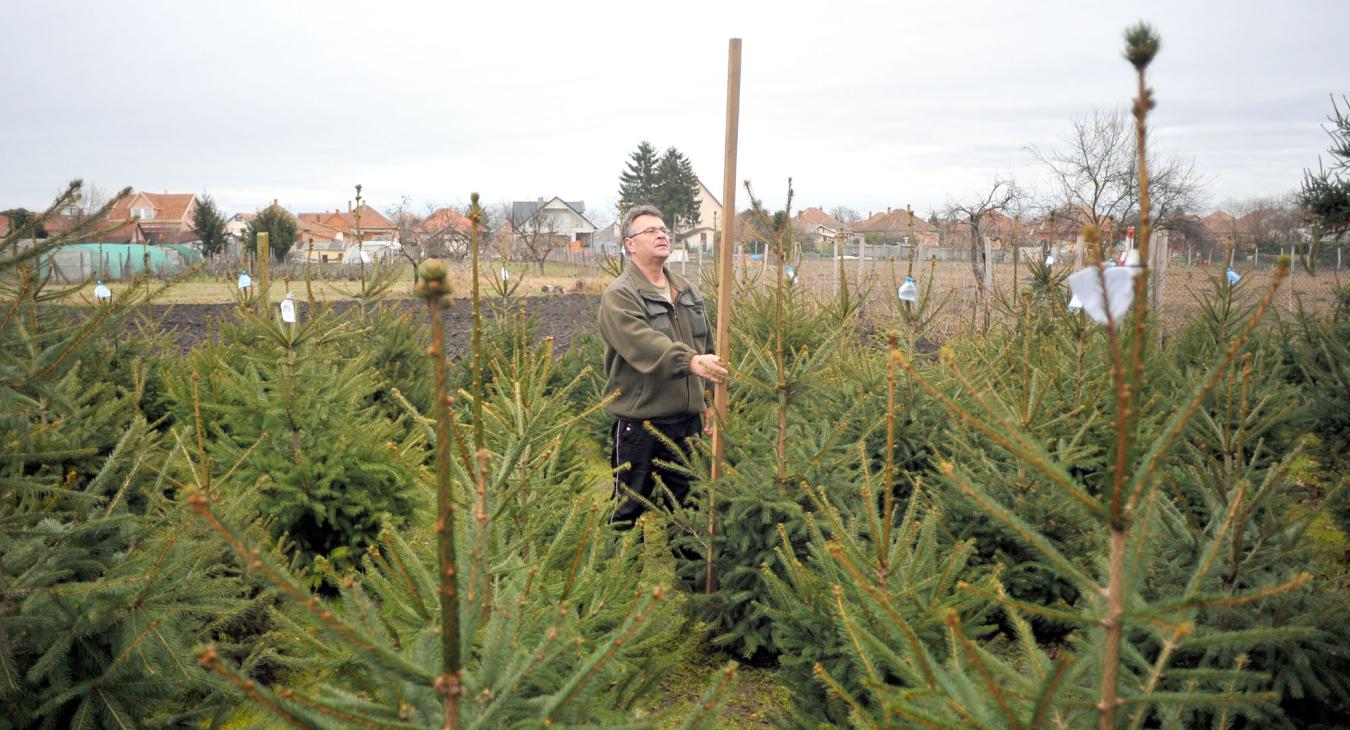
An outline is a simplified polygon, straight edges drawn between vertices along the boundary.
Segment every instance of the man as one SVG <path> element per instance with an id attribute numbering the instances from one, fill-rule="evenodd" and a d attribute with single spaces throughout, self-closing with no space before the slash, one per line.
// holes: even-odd
<path id="1" fill-rule="evenodd" d="M 606 408 L 615 418 L 612 463 L 617 469 L 615 489 L 619 504 L 611 522 L 621 529 L 628 529 L 647 507 L 642 500 L 660 504 L 664 494 L 654 486 L 656 474 L 678 503 L 683 504 L 691 488 L 687 475 L 652 464 L 656 460 L 679 464 L 702 429 L 706 383 L 721 383 L 728 372 L 714 353 L 703 300 L 690 283 L 664 266 L 673 245 L 661 213 L 655 206 L 641 205 L 628 210 L 621 225 L 622 244 L 629 263 L 602 296 L 598 320 L 605 346 L 606 394 L 619 393 Z M 684 452 L 678 454 L 646 427 L 648 423 Z"/>

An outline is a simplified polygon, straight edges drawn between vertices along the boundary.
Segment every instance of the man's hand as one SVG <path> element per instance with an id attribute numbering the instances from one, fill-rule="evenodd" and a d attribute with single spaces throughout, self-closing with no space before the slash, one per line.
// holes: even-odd
<path id="1" fill-rule="evenodd" d="M 693 356 L 690 362 L 690 373 L 714 383 L 722 383 L 728 375 L 728 371 L 716 355 L 705 354 Z"/>

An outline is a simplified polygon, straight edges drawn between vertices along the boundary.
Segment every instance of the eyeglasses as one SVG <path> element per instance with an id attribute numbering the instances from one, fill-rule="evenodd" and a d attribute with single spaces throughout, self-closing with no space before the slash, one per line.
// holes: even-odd
<path id="1" fill-rule="evenodd" d="M 669 237 L 670 231 L 666 226 L 652 226 L 628 236 L 630 238 L 636 238 L 648 234 L 662 234 Z"/>

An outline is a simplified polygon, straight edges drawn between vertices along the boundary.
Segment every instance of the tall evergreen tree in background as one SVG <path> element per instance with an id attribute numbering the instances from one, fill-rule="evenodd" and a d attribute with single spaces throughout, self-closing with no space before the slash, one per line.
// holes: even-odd
<path id="1" fill-rule="evenodd" d="M 698 181 L 689 159 L 672 146 L 664 154 L 657 168 L 658 178 L 657 205 L 665 214 L 669 225 L 678 230 L 684 230 L 692 227 L 699 222 Z"/>
<path id="2" fill-rule="evenodd" d="M 698 182 L 689 159 L 673 147 L 669 148 L 658 158 L 656 148 L 644 140 L 631 155 L 626 170 L 621 173 L 619 194 L 622 208 L 645 203 L 656 205 L 665 215 L 667 224 L 678 230 L 694 226 L 699 223 Z"/>
<path id="3" fill-rule="evenodd" d="M 203 195 L 194 213 L 193 220 L 193 227 L 200 238 L 203 254 L 207 256 L 214 256 L 223 252 L 226 240 L 225 222 L 212 198 L 208 195 Z"/>
<path id="4" fill-rule="evenodd" d="M 259 212 L 246 230 L 246 242 L 249 250 L 256 252 L 258 232 L 267 232 L 269 236 L 269 246 L 274 259 L 283 260 L 298 238 L 298 224 L 296 219 L 287 211 L 275 203 Z"/>
<path id="5" fill-rule="evenodd" d="M 648 141 L 643 141 L 631 155 L 625 171 L 621 173 L 619 194 L 621 206 L 624 210 L 634 205 L 652 202 L 656 196 L 658 156 L 655 148 Z"/>

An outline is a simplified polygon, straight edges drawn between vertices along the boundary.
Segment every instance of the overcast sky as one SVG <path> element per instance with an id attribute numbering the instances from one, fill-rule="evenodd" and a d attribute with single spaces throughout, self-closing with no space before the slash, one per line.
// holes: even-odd
<path id="1" fill-rule="evenodd" d="M 1151 119 L 1154 146 L 1192 158 L 1210 184 L 1209 203 L 1291 191 L 1328 145 L 1323 130 L 1332 95 L 1350 94 L 1350 3 L 1343 0 L 1184 2 L 950 2 L 730 2 L 387 2 L 5 0 L 0 48 L 0 207 L 44 207 L 71 178 L 81 177 L 107 192 L 128 185 L 148 191 L 209 193 L 226 213 L 255 210 L 276 199 L 295 212 L 346 206 L 359 182 L 372 205 L 456 203 L 478 190 L 486 203 L 556 196 L 583 201 L 601 219 L 612 219 L 619 172 L 639 141 L 682 150 L 711 189 L 721 197 L 728 38 L 744 39 L 738 179 L 750 179 L 765 202 L 779 208 L 790 175 L 801 207 L 846 205 L 863 212 L 910 204 L 923 213 L 1011 173 L 1027 187 L 1048 188 L 1026 147 L 1054 147 L 1076 118 L 1129 103 L 1133 71 L 1121 56 L 1123 27 L 1143 18 L 1157 28 L 1164 45 L 1149 74 L 1159 104 Z"/>

